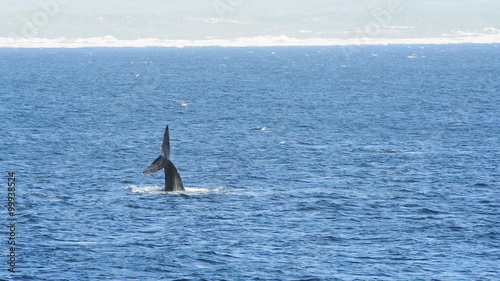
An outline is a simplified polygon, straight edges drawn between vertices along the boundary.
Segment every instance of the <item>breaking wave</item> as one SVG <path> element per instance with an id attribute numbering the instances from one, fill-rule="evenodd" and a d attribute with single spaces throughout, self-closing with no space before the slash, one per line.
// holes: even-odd
<path id="1" fill-rule="evenodd" d="M 500 30 L 496 28 L 487 28 L 471 32 L 461 31 L 455 31 L 448 33 L 436 38 L 377 38 L 361 37 L 345 39 L 333 38 L 311 38 L 301 39 L 284 35 L 278 36 L 267 36 L 243 37 L 232 39 L 218 39 L 214 38 L 201 40 L 173 40 L 154 38 L 144 38 L 132 40 L 119 39 L 112 36 L 107 36 L 87 38 L 56 38 L 52 39 L 42 38 L 26 38 L 0 37 L 0 47 L 7 48 L 74 48 L 97 47 L 201 47 L 219 46 L 222 47 L 291 46 L 337 46 L 360 45 L 378 45 L 401 44 L 450 44 L 473 43 L 485 44 L 490 43 L 500 43 Z"/>

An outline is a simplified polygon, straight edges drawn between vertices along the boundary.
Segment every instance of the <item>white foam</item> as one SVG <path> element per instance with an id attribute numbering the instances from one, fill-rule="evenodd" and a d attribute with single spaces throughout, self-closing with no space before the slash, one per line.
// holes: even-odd
<path id="1" fill-rule="evenodd" d="M 223 187 L 219 187 L 214 189 L 204 188 L 189 187 L 185 187 L 185 191 L 181 191 L 167 192 L 164 189 L 164 187 L 156 186 L 148 186 L 140 187 L 133 185 L 132 186 L 128 186 L 123 188 L 130 190 L 134 193 L 147 194 L 196 194 L 214 192 L 219 192 L 225 189 Z"/>
<path id="2" fill-rule="evenodd" d="M 151 186 L 139 187 L 134 185 L 132 186 L 128 186 L 123 189 L 128 189 L 135 193 L 155 194 L 158 194 L 165 193 L 165 192 L 161 187 L 157 186 Z"/>
<path id="3" fill-rule="evenodd" d="M 495 28 L 486 28 L 472 32 L 467 32 L 455 31 L 436 38 L 372 38 L 364 37 L 344 39 L 334 38 L 311 38 L 301 39 L 284 35 L 278 36 L 267 36 L 243 37 L 232 39 L 222 39 L 210 38 L 202 40 L 173 40 L 154 38 L 146 38 L 131 40 L 124 40 L 109 36 L 86 38 L 56 38 L 52 39 L 42 38 L 26 38 L 0 37 L 0 47 L 9 48 L 73 48 L 96 47 L 201 47 L 219 46 L 222 47 L 283 46 L 338 46 L 361 45 L 379 45 L 402 44 L 446 44 L 479 43 L 483 44 L 490 43 L 500 43 L 500 30 Z"/>

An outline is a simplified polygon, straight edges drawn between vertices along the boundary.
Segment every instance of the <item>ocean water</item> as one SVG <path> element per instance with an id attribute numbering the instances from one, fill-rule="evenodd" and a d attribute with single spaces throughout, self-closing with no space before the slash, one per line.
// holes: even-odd
<path id="1" fill-rule="evenodd" d="M 16 273 L 8 272 L 8 227 L 0 228 L 0 279 L 24 280 L 500 280 L 500 78 L 500 48 L 496 45 L 409 45 L 350 47 L 162 48 L 0 49 L 1 98 L 0 159 L 4 181 L 0 200 L 2 225 L 7 225 L 7 172 L 16 172 Z M 163 172 L 142 176 L 142 171 L 159 155 L 164 128 L 170 126 L 172 159 L 182 175 L 187 191 L 179 193 L 163 193 Z"/>

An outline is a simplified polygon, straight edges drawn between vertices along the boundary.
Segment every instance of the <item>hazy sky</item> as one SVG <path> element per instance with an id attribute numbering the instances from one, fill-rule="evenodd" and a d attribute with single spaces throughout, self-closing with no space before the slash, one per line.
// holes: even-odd
<path id="1" fill-rule="evenodd" d="M 68 37 L 92 37 L 109 35 L 125 39 L 144 38 L 189 39 L 251 37 L 262 35 L 284 35 L 292 37 L 353 37 L 362 30 L 371 30 L 373 36 L 394 37 L 441 36 L 450 32 L 482 30 L 493 27 L 500 30 L 500 0 L 423 0 L 419 1 L 401 0 L 227 0 L 145 0 L 141 1 L 123 0 L 0 0 L 0 37 L 38 37 L 45 38 Z"/>

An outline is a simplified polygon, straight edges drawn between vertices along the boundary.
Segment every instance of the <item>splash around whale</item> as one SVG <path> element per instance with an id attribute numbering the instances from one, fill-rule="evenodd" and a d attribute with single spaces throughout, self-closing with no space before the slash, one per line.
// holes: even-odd
<path id="1" fill-rule="evenodd" d="M 179 173 L 172 161 L 170 161 L 170 147 L 169 128 L 167 124 L 164 134 L 162 146 L 161 151 L 161 155 L 156 158 L 150 166 L 143 171 L 144 175 L 156 172 L 164 168 L 165 178 L 165 191 L 185 191 L 183 183 Z"/>
<path id="2" fill-rule="evenodd" d="M 140 186 L 132 185 L 130 186 L 123 187 L 123 189 L 131 191 L 133 193 L 145 195 L 157 195 L 161 194 L 178 195 L 184 195 L 189 196 L 209 194 L 214 194 L 212 193 L 221 194 L 229 194 L 229 190 L 224 187 L 215 187 L 217 188 L 209 187 L 189 187 L 185 186 L 185 191 L 165 191 L 164 187 L 160 186 Z"/>

